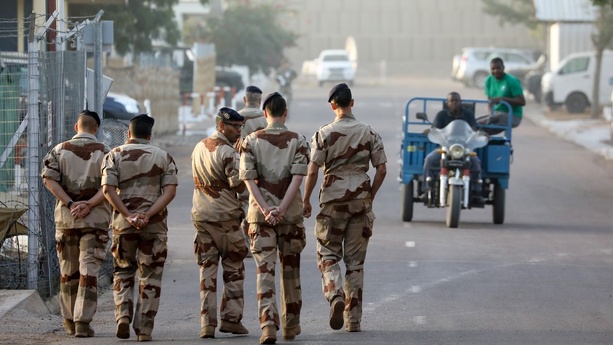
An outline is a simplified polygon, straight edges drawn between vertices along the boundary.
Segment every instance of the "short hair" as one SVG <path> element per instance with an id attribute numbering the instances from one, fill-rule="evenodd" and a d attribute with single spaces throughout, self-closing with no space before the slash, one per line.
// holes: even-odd
<path id="1" fill-rule="evenodd" d="M 502 65 L 503 67 L 504 65 L 504 64 L 503 60 L 499 57 L 494 57 L 496 58 L 491 59 L 490 64 L 498 63 Z"/>
<path id="2" fill-rule="evenodd" d="M 459 93 L 455 91 L 451 91 L 453 92 L 448 93 L 447 98 L 449 98 L 453 96 L 456 96 L 461 99 L 461 97 Z"/>
<path id="3" fill-rule="evenodd" d="M 338 107 L 345 108 L 349 106 L 351 102 L 352 98 L 352 94 L 350 89 L 346 88 L 347 89 L 340 90 L 335 93 L 332 98 L 331 102 L 335 103 Z"/>
<path id="4" fill-rule="evenodd" d="M 245 95 L 248 104 L 249 103 L 256 103 L 260 101 L 261 101 L 262 95 L 261 93 L 253 92 L 246 92 Z"/>
<path id="5" fill-rule="evenodd" d="M 146 121 L 141 120 L 139 121 L 131 121 L 129 125 L 129 129 L 131 133 L 134 137 L 142 139 L 146 139 L 151 136 L 153 127 L 150 123 Z"/>
<path id="6" fill-rule="evenodd" d="M 89 115 L 85 114 L 83 112 L 79 114 L 77 119 L 77 123 L 80 129 L 90 132 L 94 131 L 98 126 L 98 125 L 95 119 Z"/>
<path id="7" fill-rule="evenodd" d="M 268 114 L 274 118 L 278 118 L 282 116 L 283 116 L 284 112 L 287 108 L 287 104 L 285 99 L 282 97 L 277 97 L 272 97 L 266 104 L 265 110 L 266 110 Z"/>

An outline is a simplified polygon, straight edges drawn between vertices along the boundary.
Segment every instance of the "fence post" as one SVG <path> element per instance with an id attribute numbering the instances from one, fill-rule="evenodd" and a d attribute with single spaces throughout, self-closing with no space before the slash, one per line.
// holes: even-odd
<path id="1" fill-rule="evenodd" d="M 39 70 L 38 41 L 34 34 L 35 24 L 35 14 L 33 13 L 30 20 L 30 27 L 28 45 L 28 78 L 29 82 L 28 101 L 28 124 L 27 128 L 28 152 L 28 162 L 26 170 L 28 181 L 29 194 L 28 195 L 28 222 L 28 289 L 38 289 L 38 275 L 40 222 L 39 207 L 41 196 L 38 173 L 40 164 L 39 133 L 40 122 L 39 113 L 39 81 L 40 83 Z"/>

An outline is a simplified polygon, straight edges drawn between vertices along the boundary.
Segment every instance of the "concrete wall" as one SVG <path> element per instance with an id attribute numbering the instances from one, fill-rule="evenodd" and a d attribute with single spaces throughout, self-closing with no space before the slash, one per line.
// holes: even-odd
<path id="1" fill-rule="evenodd" d="M 462 47 L 471 46 L 493 46 L 517 48 L 539 48 L 545 50 L 545 42 L 539 42 L 522 26 L 510 26 L 500 27 L 498 19 L 481 13 L 482 0 L 308 0 L 286 0 L 285 4 L 293 10 L 293 14 L 281 16 L 282 25 L 300 35 L 296 48 L 287 49 L 286 53 L 295 66 L 300 66 L 303 60 L 314 59 L 322 49 L 344 48 L 347 36 L 353 36 L 357 44 L 359 65 L 358 73 L 378 73 L 381 62 L 385 61 L 388 72 L 450 75 L 452 57 L 460 52 Z"/>
<path id="2" fill-rule="evenodd" d="M 142 104 L 146 98 L 151 101 L 151 114 L 155 119 L 154 134 L 171 133 L 178 131 L 179 84 L 179 72 L 167 67 L 150 66 L 142 67 L 137 66 L 123 67 L 116 67 L 112 66 L 105 67 L 103 73 L 114 80 L 110 91 L 117 93 L 122 93 L 134 98 Z"/>

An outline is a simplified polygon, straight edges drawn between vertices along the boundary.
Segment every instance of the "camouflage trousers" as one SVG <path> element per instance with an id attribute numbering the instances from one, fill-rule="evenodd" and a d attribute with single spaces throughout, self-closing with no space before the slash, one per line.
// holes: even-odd
<path id="1" fill-rule="evenodd" d="M 372 234 L 372 228 L 375 217 L 372 211 L 372 204 L 370 200 L 361 199 L 344 202 L 335 202 L 325 203 L 316 219 L 315 234 L 317 241 L 317 260 L 319 269 L 322 274 L 322 285 L 324 297 L 330 302 L 337 296 L 341 297 L 345 300 L 344 322 L 360 323 L 362 314 L 362 296 L 364 276 L 364 265 L 369 239 Z M 339 263 L 342 258 L 346 267 L 345 280 L 344 285 Z"/>
<path id="2" fill-rule="evenodd" d="M 56 233 L 57 253 L 59 261 L 60 275 L 60 291 L 59 296 L 61 313 L 64 319 L 88 323 L 92 321 L 97 308 L 97 281 L 100 268 L 106 254 L 106 245 L 109 239 L 108 230 L 88 228 L 89 229 L 74 229 L 58 230 Z"/>
<path id="3" fill-rule="evenodd" d="M 154 325 L 154 319 L 159 307 L 160 300 L 163 270 L 167 254 L 167 234 L 140 233 L 114 234 L 111 249 L 114 259 L 113 286 L 113 294 L 115 305 L 115 317 L 117 321 L 122 317 L 128 317 L 132 322 L 132 327 L 137 335 L 151 335 Z M 136 309 L 134 307 L 134 296 L 135 276 L 138 269 L 139 287 Z"/>
<path id="4" fill-rule="evenodd" d="M 259 322 L 261 327 L 272 325 L 279 329 L 281 319 L 282 328 L 291 328 L 300 325 L 300 314 L 302 303 L 300 276 L 300 255 L 306 244 L 305 231 L 303 224 L 279 224 L 275 226 L 265 223 L 251 223 L 249 229 L 249 235 L 251 239 L 251 249 L 257 268 L 257 290 Z M 281 318 L 280 320 L 276 303 L 275 274 L 277 251 L 279 256 L 281 269 L 280 283 L 281 287 Z"/>
<path id="5" fill-rule="evenodd" d="M 239 219 L 221 222 L 194 222 L 196 233 L 194 241 L 194 249 L 196 260 L 200 268 L 201 327 L 210 326 L 217 327 L 217 276 L 220 258 L 223 269 L 223 279 L 224 283 L 220 311 L 221 320 L 236 323 L 242 321 L 244 305 L 244 292 L 243 288 L 245 272 L 244 262 L 243 261 L 247 254 L 245 238 Z"/>

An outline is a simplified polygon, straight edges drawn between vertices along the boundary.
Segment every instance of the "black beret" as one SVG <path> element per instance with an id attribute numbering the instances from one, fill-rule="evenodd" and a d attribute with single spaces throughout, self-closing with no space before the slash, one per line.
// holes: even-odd
<path id="1" fill-rule="evenodd" d="M 347 84 L 346 83 L 342 83 L 335 86 L 331 89 L 329 93 L 329 97 L 328 102 L 330 103 L 337 92 L 344 90 L 350 90 Z"/>
<path id="2" fill-rule="evenodd" d="M 147 114 L 139 114 L 131 119 L 130 122 L 138 122 L 143 121 L 147 123 L 152 127 L 153 127 L 155 120 L 154 122 L 154 118 L 153 118 Z"/>
<path id="3" fill-rule="evenodd" d="M 221 118 L 223 122 L 230 121 L 243 121 L 244 117 L 237 112 L 236 110 L 226 107 L 221 107 L 217 113 L 217 117 Z"/>
<path id="4" fill-rule="evenodd" d="M 262 107 L 263 109 L 266 108 L 267 103 L 271 101 L 273 98 L 278 97 L 282 97 L 282 95 L 280 93 L 276 92 L 269 94 L 265 99 L 262 104 Z"/>
<path id="5" fill-rule="evenodd" d="M 262 90 L 255 86 L 249 86 L 246 88 L 246 92 L 260 94 L 262 94 Z"/>
<path id="6" fill-rule="evenodd" d="M 78 115 L 83 115 L 92 117 L 96 122 L 99 127 L 101 122 L 99 115 L 96 112 L 88 110 L 84 110 Z"/>

